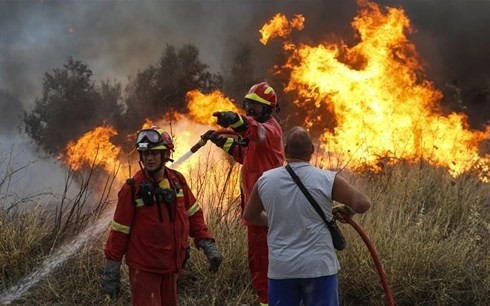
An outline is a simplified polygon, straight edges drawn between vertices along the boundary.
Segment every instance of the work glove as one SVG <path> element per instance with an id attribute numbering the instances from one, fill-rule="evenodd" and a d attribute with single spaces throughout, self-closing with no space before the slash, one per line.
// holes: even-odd
<path id="1" fill-rule="evenodd" d="M 217 124 L 225 128 L 228 128 L 229 126 L 239 122 L 240 118 L 238 114 L 234 112 L 230 111 L 224 111 L 222 112 L 214 112 L 212 115 L 217 118 Z"/>
<path id="2" fill-rule="evenodd" d="M 216 131 L 214 130 L 208 130 L 208 131 L 201 135 L 201 139 L 208 141 L 206 140 L 212 140 L 213 138 L 217 138 L 213 135 Z"/>
<path id="3" fill-rule="evenodd" d="M 344 204 L 340 204 L 335 206 L 332 208 L 332 213 L 335 219 L 342 223 L 348 223 L 340 213 L 344 214 L 345 215 L 350 218 L 351 218 L 354 216 L 355 212 L 348 206 Z"/>
<path id="4" fill-rule="evenodd" d="M 223 259 L 223 257 L 221 253 L 218 249 L 214 241 L 207 239 L 201 239 L 197 244 L 199 248 L 202 248 L 210 263 L 209 270 L 210 271 L 214 273 L 218 271 L 220 265 Z"/>
<path id="5" fill-rule="evenodd" d="M 233 138 L 229 137 L 231 138 L 220 136 L 216 136 L 214 133 L 216 132 L 213 130 L 208 130 L 207 132 L 202 135 L 201 134 L 201 138 L 205 140 L 209 140 L 214 143 L 217 147 L 223 148 L 228 139 L 232 139 L 229 141 L 233 142 Z"/>
<path id="6" fill-rule="evenodd" d="M 120 269 L 121 263 L 119 262 L 106 259 L 104 269 L 102 283 L 102 288 L 103 292 L 107 294 L 112 299 L 117 298 L 120 292 Z"/>

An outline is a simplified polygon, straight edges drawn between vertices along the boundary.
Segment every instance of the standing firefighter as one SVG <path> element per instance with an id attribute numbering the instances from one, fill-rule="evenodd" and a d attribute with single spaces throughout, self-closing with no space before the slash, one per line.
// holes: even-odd
<path id="1" fill-rule="evenodd" d="M 241 202 L 242 212 L 249 197 L 253 186 L 264 171 L 283 165 L 284 160 L 282 130 L 278 122 L 272 115 L 273 111 L 279 111 L 276 93 L 268 83 L 262 82 L 252 86 L 245 96 L 243 106 L 246 112 L 246 117 L 231 111 L 220 111 L 213 114 L 217 119 L 217 124 L 226 128 L 230 127 L 245 140 L 246 146 L 239 142 L 235 138 L 220 136 L 215 136 L 214 131 L 208 131 L 205 135 L 216 145 L 232 156 L 234 160 L 242 164 L 241 171 Z M 267 305 L 267 277 L 268 261 L 267 228 L 245 223 L 248 231 L 248 257 L 252 283 L 258 295 L 261 305 Z"/>
<path id="2" fill-rule="evenodd" d="M 120 289 L 120 266 L 124 254 L 129 268 L 129 276 L 133 305 L 163 305 L 170 306 L 178 304 L 177 287 L 177 275 L 181 273 L 189 251 L 188 236 L 193 237 L 198 249 L 203 249 L 210 263 L 210 271 L 217 272 L 223 257 L 216 247 L 212 235 L 208 230 L 200 207 L 182 174 L 165 166 L 174 148 L 171 136 L 166 132 L 156 127 L 139 131 L 137 136 L 136 147 L 140 155 L 140 171 L 122 187 L 118 194 L 118 202 L 112 223 L 112 227 L 105 248 L 106 260 L 102 286 L 103 290 L 112 297 L 116 297 Z"/>

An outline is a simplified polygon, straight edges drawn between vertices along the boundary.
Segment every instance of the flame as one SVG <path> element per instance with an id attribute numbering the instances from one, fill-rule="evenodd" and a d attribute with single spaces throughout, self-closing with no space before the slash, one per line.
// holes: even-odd
<path id="1" fill-rule="evenodd" d="M 239 113 L 240 111 L 234 104 L 232 100 L 224 96 L 223 92 L 217 91 L 212 92 L 206 95 L 197 90 L 194 90 L 187 93 L 186 96 L 188 103 L 187 105 L 190 113 L 190 118 L 197 123 L 206 124 L 211 125 L 216 123 L 216 117 L 213 117 L 212 114 L 217 111 L 233 111 Z"/>
<path id="2" fill-rule="evenodd" d="M 173 138 L 175 150 L 172 156 L 181 157 L 199 140 L 201 135 L 211 128 L 215 128 L 216 118 L 212 116 L 213 111 L 226 110 L 240 112 L 230 99 L 225 97 L 222 92 L 216 91 L 206 95 L 195 90 L 187 93 L 189 115 L 177 113 L 164 114 L 163 118 L 177 118 L 175 122 L 168 122 L 163 119 L 157 122 L 147 119 L 140 129 L 146 129 L 153 126 L 157 126 L 169 132 Z M 130 171 L 128 163 L 135 163 L 140 156 L 133 156 L 132 160 L 126 160 L 128 155 L 133 152 L 127 152 L 125 157 L 122 149 L 111 142 L 111 137 L 119 135 L 113 126 L 105 125 L 96 128 L 86 133 L 76 141 L 72 141 L 67 145 L 65 162 L 72 170 L 77 171 L 84 166 L 101 166 L 108 174 L 120 169 L 121 181 L 125 179 Z M 178 169 L 184 173 L 197 166 L 198 159 L 192 158 L 186 161 L 185 167 Z M 125 136 L 132 143 L 138 131 Z M 221 152 L 213 152 L 212 157 L 221 158 Z"/>
<path id="3" fill-rule="evenodd" d="M 278 13 L 258 31 L 263 35 L 260 41 L 265 46 L 269 40 L 275 37 L 286 37 L 291 33 L 293 29 L 302 30 L 304 27 L 304 22 L 305 18 L 300 14 L 294 16 L 289 22 L 284 14 Z"/>
<path id="4" fill-rule="evenodd" d="M 291 54 L 284 67 L 290 69 L 292 75 L 285 91 L 296 91 L 300 97 L 295 103 L 309 114 L 304 125 L 308 127 L 314 126 L 323 130 L 321 140 L 323 149 L 335 152 L 354 167 L 370 163 L 375 169 L 379 158 L 388 156 L 397 159 L 416 160 L 422 158 L 434 164 L 447 167 L 452 175 L 457 175 L 482 162 L 488 164 L 489 156 L 481 157 L 478 148 L 483 141 L 490 139 L 490 127 L 485 131 L 469 130 L 466 115 L 455 113 L 445 116 L 441 113 L 439 102 L 443 94 L 434 87 L 433 83 L 425 79 L 415 46 L 407 38 L 405 34 L 411 31 L 410 22 L 402 9 L 388 8 L 383 12 L 376 4 L 369 2 L 359 2 L 361 6 L 360 14 L 352 21 L 352 26 L 359 34 L 359 42 L 350 48 L 345 43 L 331 44 L 326 43 L 315 46 L 286 44 L 283 51 Z M 333 114 L 336 126 L 328 131 L 326 122 L 331 121 L 328 114 Z M 313 108 L 319 110 L 320 114 L 312 112 Z"/>
<path id="5" fill-rule="evenodd" d="M 223 93 L 217 91 L 206 95 L 196 91 L 187 93 L 188 101 L 188 107 L 191 111 L 189 115 L 177 113 L 163 114 L 162 118 L 178 118 L 174 122 L 163 119 L 159 121 L 154 121 L 146 119 L 141 129 L 157 126 L 169 132 L 173 138 L 175 150 L 171 157 L 175 159 L 188 154 L 191 147 L 200 140 L 200 136 L 208 130 L 215 127 L 216 118 L 212 116 L 213 111 L 224 110 L 239 111 L 230 99 L 226 98 Z M 69 143 L 66 149 L 67 154 L 64 161 L 73 171 L 79 171 L 84 167 L 101 166 L 106 173 L 115 175 L 117 184 L 122 184 L 131 174 L 131 164 L 138 163 L 139 158 L 138 154 L 130 155 L 136 151 L 124 152 L 123 148 L 112 143 L 111 139 L 118 134 L 114 127 L 106 125 L 96 128 L 86 133 L 77 140 Z M 183 173 L 191 184 L 195 175 L 209 175 L 213 180 L 213 186 L 209 187 L 224 186 L 230 176 L 226 174 L 230 165 L 223 151 L 213 145 L 208 145 L 206 150 L 202 148 L 203 154 L 194 154 L 181 165 L 177 170 Z M 209 189 L 199 190 L 208 200 L 203 202 L 212 205 L 216 198 Z M 233 198 L 239 193 L 238 183 L 227 188 L 228 192 L 234 193 Z M 125 136 L 130 143 L 134 142 L 137 131 Z"/>
<path id="6" fill-rule="evenodd" d="M 120 167 L 118 156 L 121 150 L 110 142 L 111 137 L 118 135 L 116 131 L 112 126 L 100 126 L 86 133 L 76 141 L 70 141 L 67 146 L 67 151 L 65 161 L 70 167 L 72 169 L 76 171 L 80 170 L 84 164 L 90 165 L 101 166 L 109 173 L 114 171 Z"/>

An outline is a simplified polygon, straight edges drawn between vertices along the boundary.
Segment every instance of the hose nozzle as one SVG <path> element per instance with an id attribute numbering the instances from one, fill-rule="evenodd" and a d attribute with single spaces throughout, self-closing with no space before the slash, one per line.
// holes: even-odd
<path id="1" fill-rule="evenodd" d="M 207 139 L 205 139 L 201 137 L 201 139 L 194 145 L 190 148 L 190 150 L 193 154 L 194 153 L 202 147 L 207 143 Z"/>

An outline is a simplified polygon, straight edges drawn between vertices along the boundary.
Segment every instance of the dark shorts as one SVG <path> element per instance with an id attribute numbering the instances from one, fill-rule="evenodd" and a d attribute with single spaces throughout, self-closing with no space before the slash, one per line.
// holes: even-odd
<path id="1" fill-rule="evenodd" d="M 305 306 L 339 306 L 338 287 L 338 279 L 337 274 L 333 275 L 315 278 L 280 279 L 280 280 L 269 278 L 268 282 L 269 286 L 268 296 L 269 302 L 268 306 L 299 306 L 301 299 Z"/>

